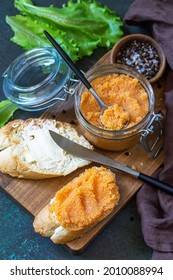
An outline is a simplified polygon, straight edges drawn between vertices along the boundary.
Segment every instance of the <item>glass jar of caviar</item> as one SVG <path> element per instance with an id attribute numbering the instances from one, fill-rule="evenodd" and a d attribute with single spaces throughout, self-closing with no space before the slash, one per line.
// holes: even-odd
<path id="1" fill-rule="evenodd" d="M 93 116 L 98 118 L 99 114 L 97 114 L 97 104 L 91 104 L 91 97 L 85 99 L 86 88 L 80 83 L 75 94 L 75 112 L 82 132 L 87 139 L 96 146 L 102 149 L 116 151 L 121 151 L 129 148 L 141 141 L 142 144 L 147 151 L 151 153 L 154 147 L 153 144 L 148 144 L 148 137 L 152 136 L 156 137 L 159 142 L 162 134 L 162 115 L 154 113 L 155 98 L 152 87 L 146 78 L 127 66 L 116 64 L 110 64 L 96 67 L 88 72 L 86 76 L 98 93 L 103 92 L 107 97 L 102 96 L 105 103 L 115 94 L 119 103 L 121 98 L 124 106 L 129 109 L 131 119 L 133 119 L 132 113 L 134 114 L 137 107 L 135 97 L 138 92 L 138 88 L 140 88 L 142 92 L 141 98 L 141 106 L 143 106 L 143 102 L 147 100 L 147 110 L 140 120 L 140 115 L 138 116 L 139 122 L 129 124 L 128 126 L 118 130 L 106 129 L 98 125 L 97 122 L 93 121 Z M 130 84 L 133 85 L 132 89 L 137 88 L 136 94 L 130 93 L 131 89 Z M 120 98 L 119 93 L 122 87 L 122 95 Z M 125 88 L 126 80 L 130 83 Z M 90 108 L 94 109 L 91 116 Z M 139 106 L 139 113 L 143 113 Z M 154 145 L 158 144 L 154 140 Z M 97 82 L 98 88 L 95 88 Z M 157 154 L 157 150 L 155 154 Z"/>

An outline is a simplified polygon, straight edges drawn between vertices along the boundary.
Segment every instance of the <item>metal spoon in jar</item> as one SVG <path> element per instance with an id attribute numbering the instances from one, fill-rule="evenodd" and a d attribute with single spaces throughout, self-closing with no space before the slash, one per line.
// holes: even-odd
<path id="1" fill-rule="evenodd" d="M 44 35 L 45 34 L 47 38 L 55 48 L 58 52 L 63 58 L 69 66 L 79 79 L 86 87 L 91 93 L 94 97 L 98 103 L 101 109 L 100 116 L 104 116 L 103 115 L 106 110 L 109 110 L 113 106 L 115 105 L 108 106 L 105 104 L 93 88 L 92 86 L 83 74 L 79 69 L 73 62 L 69 56 L 64 51 L 60 46 L 54 39 L 47 31 L 44 31 Z M 105 126 L 99 117 L 99 121 L 102 126 L 105 127 Z M 125 126 L 129 123 L 129 119 L 124 125 Z"/>

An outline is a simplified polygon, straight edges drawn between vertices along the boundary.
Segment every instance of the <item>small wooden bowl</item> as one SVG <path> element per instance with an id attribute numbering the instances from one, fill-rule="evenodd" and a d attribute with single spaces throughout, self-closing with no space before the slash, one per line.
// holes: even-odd
<path id="1" fill-rule="evenodd" d="M 151 37 L 147 35 L 141 34 L 132 34 L 124 37 L 117 42 L 112 49 L 110 55 L 110 62 L 113 63 L 117 63 L 117 59 L 119 52 L 132 42 L 135 41 L 146 42 L 153 46 L 156 50 L 159 56 L 160 62 L 160 67 L 157 73 L 150 79 L 149 80 L 150 83 L 154 83 L 158 80 L 160 79 L 164 72 L 166 67 L 166 59 L 163 51 L 161 47 L 158 42 Z M 135 68 L 134 69 L 135 71 Z"/>

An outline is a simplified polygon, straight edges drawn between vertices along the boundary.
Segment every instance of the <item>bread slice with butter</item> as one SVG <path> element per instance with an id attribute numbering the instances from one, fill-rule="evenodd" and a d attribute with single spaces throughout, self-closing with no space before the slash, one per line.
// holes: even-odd
<path id="1" fill-rule="evenodd" d="M 82 236 L 91 229 L 99 222 L 110 214 L 118 203 L 120 199 L 119 188 L 116 182 L 116 176 L 111 170 L 104 167 L 94 167 L 96 166 L 87 169 L 64 186 L 59 190 L 49 204 L 42 209 L 35 218 L 33 226 L 36 232 L 40 233 L 41 235 L 49 237 L 54 243 L 63 244 Z"/>
<path id="2" fill-rule="evenodd" d="M 66 175 L 77 169 L 90 163 L 89 161 L 79 158 L 65 152 L 54 142 L 49 133 L 49 130 L 52 130 L 92 150 L 92 146 L 81 134 L 80 136 L 73 126 L 69 124 L 50 119 L 31 118 L 27 120 L 15 120 L 10 122 L 0 129 L 0 171 L 8 174 L 14 177 L 33 179 L 40 179 Z"/>

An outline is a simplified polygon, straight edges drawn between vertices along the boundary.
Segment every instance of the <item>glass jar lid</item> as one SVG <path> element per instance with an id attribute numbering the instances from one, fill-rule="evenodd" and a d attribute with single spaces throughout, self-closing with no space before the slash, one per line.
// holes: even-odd
<path id="1" fill-rule="evenodd" d="M 66 63 L 57 52 L 54 48 L 46 47 L 36 48 L 27 51 L 14 60 L 4 73 L 3 76 L 3 90 L 6 97 L 20 108 L 24 110 L 33 111 L 41 110 L 49 107 L 59 100 L 67 100 L 68 96 L 67 91 L 68 85 L 73 75 L 71 70 Z"/>

